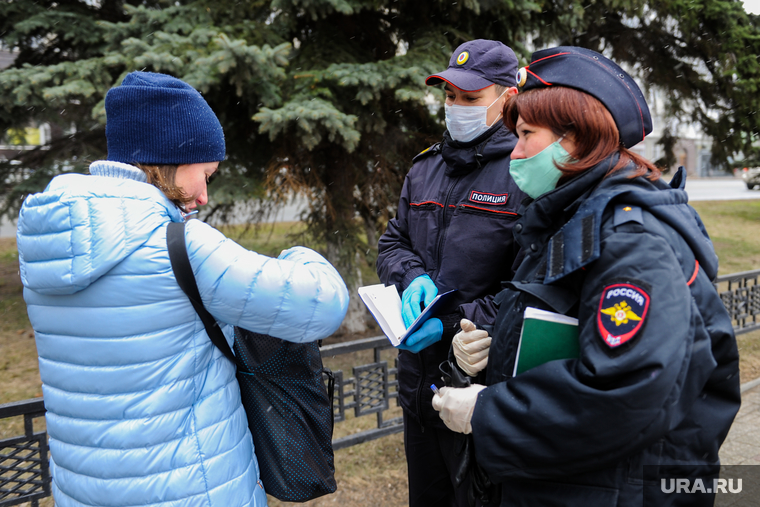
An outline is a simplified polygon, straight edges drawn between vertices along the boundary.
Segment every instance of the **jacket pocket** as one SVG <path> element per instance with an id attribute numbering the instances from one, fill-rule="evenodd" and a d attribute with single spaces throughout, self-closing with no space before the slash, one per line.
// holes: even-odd
<path id="1" fill-rule="evenodd" d="M 441 204 L 430 202 L 411 204 L 407 221 L 408 227 L 408 232 L 409 246 L 422 261 L 425 270 L 430 273 L 437 268 L 438 260 L 436 254 L 438 246 L 438 238 L 442 232 L 439 228 L 442 220 L 443 208 Z"/>
<path id="2" fill-rule="evenodd" d="M 486 216 L 493 218 L 499 218 L 507 220 L 515 220 L 518 218 L 518 214 L 513 211 L 502 209 L 493 209 L 475 205 L 465 204 L 461 204 L 457 206 L 456 214 L 461 214 Z"/>
<path id="3" fill-rule="evenodd" d="M 420 422 L 421 420 L 417 405 L 417 393 L 422 383 L 422 376 L 421 354 L 414 354 L 408 351 L 400 350 L 398 357 L 398 401 L 402 408 L 411 414 L 416 421 Z"/>

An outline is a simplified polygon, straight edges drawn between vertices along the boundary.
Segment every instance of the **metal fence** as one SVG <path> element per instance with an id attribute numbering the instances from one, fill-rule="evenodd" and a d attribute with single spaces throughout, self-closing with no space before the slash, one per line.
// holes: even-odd
<path id="1" fill-rule="evenodd" d="M 392 366 L 381 358 L 382 351 L 391 347 L 390 342 L 383 336 L 324 346 L 321 350 L 323 357 L 329 358 L 351 353 L 371 350 L 373 355 L 372 362 L 353 366 L 349 376 L 342 370 L 335 370 L 334 419 L 338 424 L 346 420 L 348 414 L 353 413 L 354 417 L 375 415 L 376 423 L 374 428 L 333 440 L 334 449 L 340 449 L 402 431 L 402 417 L 385 419 L 386 412 L 390 409 L 392 400 L 397 406 L 397 362 L 394 358 Z M 35 433 L 33 429 L 33 419 L 44 415 L 43 399 L 34 399 L 0 405 L 0 419 L 24 416 L 24 436 L 0 440 L 0 507 L 11 506 L 30 501 L 33 507 L 37 507 L 39 499 L 50 495 L 50 477 L 48 467 L 47 435 L 44 431 Z M 735 332 L 739 334 L 760 329 L 760 270 L 725 275 L 716 279 L 715 286 L 732 319 Z"/>
<path id="2" fill-rule="evenodd" d="M 757 281 L 760 276 L 760 270 L 754 270 L 717 277 L 714 284 L 726 309 L 731 317 L 735 333 L 740 334 L 760 329 L 760 286 Z"/>
<path id="3" fill-rule="evenodd" d="M 0 441 L 0 506 L 10 506 L 31 501 L 32 507 L 37 507 L 39 499 L 50 496 L 50 476 L 48 466 L 48 450 L 46 431 L 34 432 L 34 419 L 43 416 L 45 412 L 43 399 L 34 399 L 0 405 L 0 419 L 23 416 L 24 420 L 24 435 L 10 438 Z"/>
<path id="4" fill-rule="evenodd" d="M 377 421 L 376 428 L 334 440 L 333 445 L 334 449 L 340 449 L 402 431 L 402 417 L 384 420 L 384 412 L 390 408 L 390 400 L 398 398 L 397 359 L 394 359 L 393 367 L 389 367 L 388 362 L 381 359 L 381 350 L 391 348 L 391 344 L 385 336 L 371 338 L 326 346 L 321 349 L 324 358 L 366 350 L 373 350 L 373 362 L 352 367 L 353 376 L 346 378 L 342 370 L 334 371 L 335 387 L 333 404 L 334 420 L 337 424 L 346 420 L 347 411 L 352 410 L 355 417 L 375 414 Z"/>

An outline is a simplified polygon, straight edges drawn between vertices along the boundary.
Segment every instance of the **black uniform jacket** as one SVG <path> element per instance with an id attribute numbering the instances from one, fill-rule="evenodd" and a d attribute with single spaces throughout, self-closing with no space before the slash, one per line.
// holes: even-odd
<path id="1" fill-rule="evenodd" d="M 394 284 L 401 294 L 413 279 L 427 273 L 435 283 L 440 293 L 457 288 L 455 300 L 443 311 L 444 335 L 442 340 L 417 354 L 400 350 L 399 363 L 399 396 L 401 404 L 414 418 L 424 413 L 424 422 L 445 428 L 431 405 L 432 393 L 430 383 L 440 383 L 439 364 L 446 359 L 452 338 L 463 316 L 481 325 L 493 323 L 496 312 L 491 299 L 502 289 L 502 282 L 511 279 L 513 262 L 516 252 L 512 231 L 520 204 L 525 197 L 509 175 L 509 157 L 517 139 L 501 123 L 471 143 L 456 143 L 445 132 L 443 142 L 435 145 L 416 157 L 403 185 L 397 214 L 379 240 L 377 267 L 380 280 L 387 285 Z"/>
<path id="2" fill-rule="evenodd" d="M 527 252 L 509 288 L 497 295 L 498 310 L 487 370 L 487 389 L 480 393 L 472 420 L 477 460 L 503 489 L 502 505 L 641 506 L 643 491 L 659 492 L 660 481 L 644 481 L 644 465 L 717 465 L 718 451 L 740 406 L 737 347 L 730 319 L 711 281 L 717 274 L 717 256 L 696 212 L 688 204 L 681 170 L 670 183 L 626 177 L 627 169 L 603 179 L 616 156 L 530 203 L 515 227 L 515 238 Z M 525 307 L 530 306 L 578 318 L 579 322 L 580 358 L 548 362 L 513 377 L 512 373 Z M 693 476 L 694 467 L 685 467 L 676 478 Z M 694 494 L 686 505 L 700 505 Z"/>

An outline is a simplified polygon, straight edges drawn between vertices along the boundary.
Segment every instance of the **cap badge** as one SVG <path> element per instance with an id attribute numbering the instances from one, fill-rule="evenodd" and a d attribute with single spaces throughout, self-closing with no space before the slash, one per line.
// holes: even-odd
<path id="1" fill-rule="evenodd" d="M 464 64 L 468 61 L 469 57 L 469 52 L 467 51 L 462 51 L 458 56 L 456 60 L 456 61 L 458 65 L 462 65 Z"/>
<path id="2" fill-rule="evenodd" d="M 527 71 L 525 67 L 522 67 L 517 71 L 516 76 L 516 80 L 517 86 L 521 86 L 520 87 L 524 86 L 527 80 Z"/>

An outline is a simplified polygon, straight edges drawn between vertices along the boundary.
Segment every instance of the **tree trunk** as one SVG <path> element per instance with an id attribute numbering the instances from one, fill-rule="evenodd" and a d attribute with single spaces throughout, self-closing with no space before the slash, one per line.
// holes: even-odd
<path id="1" fill-rule="evenodd" d="M 355 261 L 349 269 L 354 270 L 354 276 L 343 276 L 345 282 L 349 293 L 349 303 L 346 315 L 336 335 L 364 334 L 367 330 L 367 310 L 364 304 L 358 295 L 358 288 L 363 285 L 363 281 L 360 268 L 358 263 L 360 259 L 358 251 L 355 255 Z M 340 257 L 338 253 L 340 246 L 335 243 L 329 243 L 327 247 L 327 258 L 335 267 L 339 266 Z M 345 273 L 346 267 L 344 264 L 339 270 Z"/>
<path id="2" fill-rule="evenodd" d="M 330 170 L 325 196 L 328 206 L 332 207 L 333 213 L 327 213 L 325 235 L 328 259 L 341 272 L 349 292 L 350 300 L 346 316 L 337 333 L 341 335 L 349 334 L 361 334 L 367 332 L 367 311 L 365 306 L 358 295 L 358 287 L 363 285 L 361 270 L 362 259 L 356 245 L 357 245 L 354 206 L 351 198 L 353 194 L 355 183 L 355 173 L 336 163 Z"/>
<path id="3" fill-rule="evenodd" d="M 347 283 L 350 299 L 347 313 L 339 331 L 345 334 L 361 334 L 367 332 L 367 311 L 366 307 L 358 295 L 358 288 L 363 285 L 363 281 L 359 262 L 361 259 L 357 251 L 354 266 L 356 274 L 354 283 Z"/>
<path id="4" fill-rule="evenodd" d="M 368 329 L 366 320 L 367 316 L 367 311 L 365 306 L 357 294 L 357 290 L 360 284 L 353 287 L 347 284 L 349 288 L 350 296 L 350 300 L 346 316 L 338 332 L 340 334 L 344 334 L 348 335 L 365 333 Z"/>

